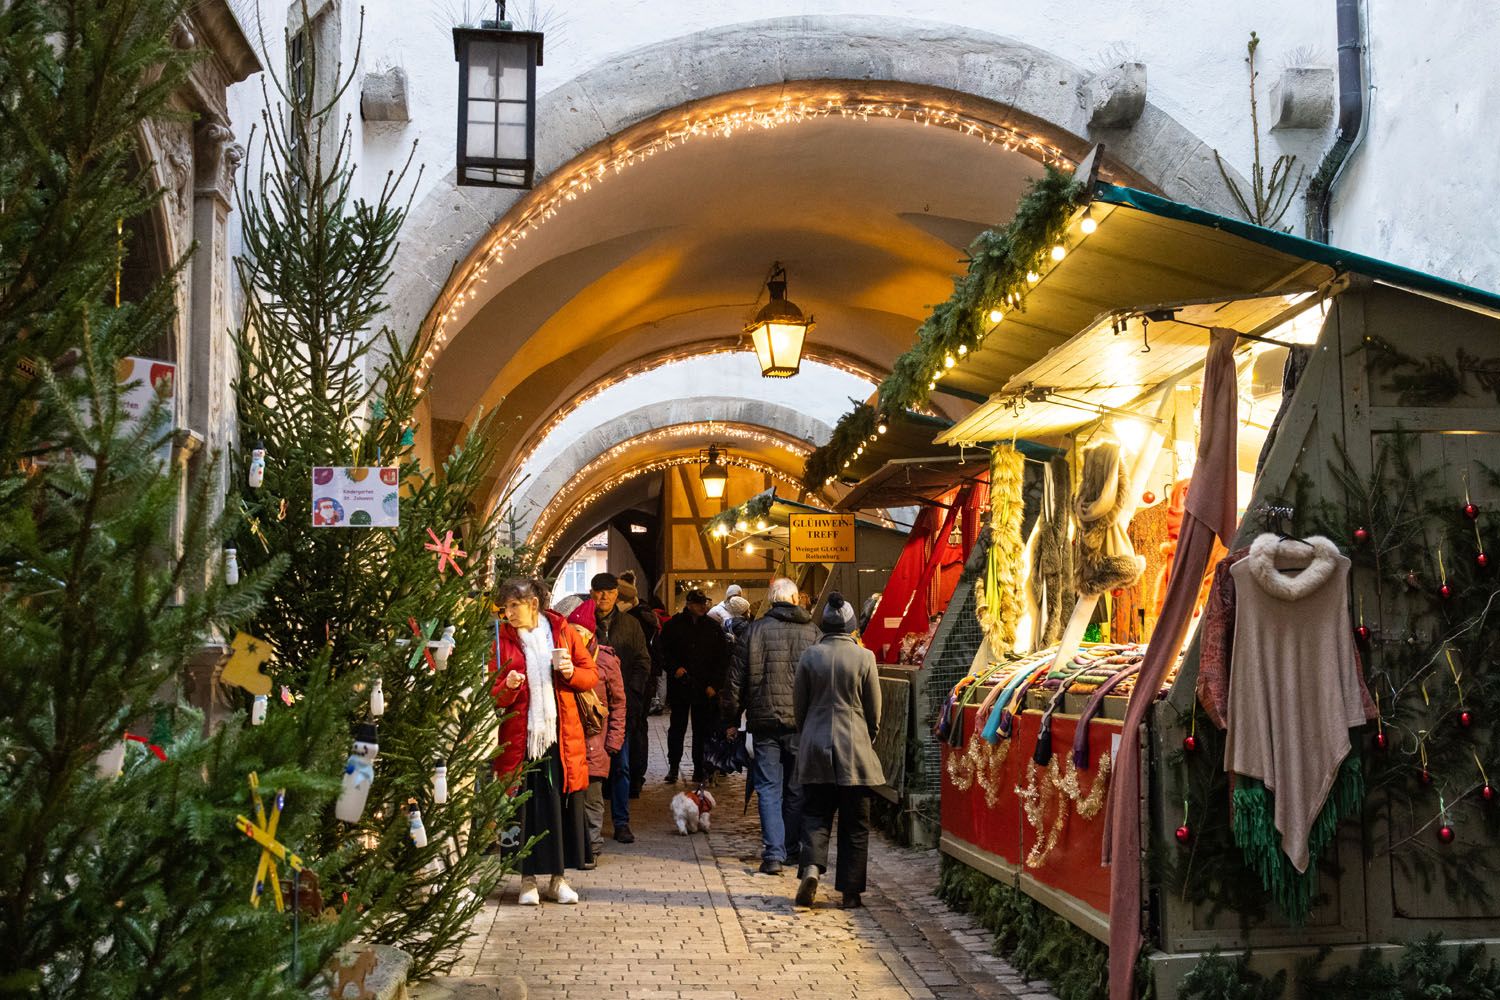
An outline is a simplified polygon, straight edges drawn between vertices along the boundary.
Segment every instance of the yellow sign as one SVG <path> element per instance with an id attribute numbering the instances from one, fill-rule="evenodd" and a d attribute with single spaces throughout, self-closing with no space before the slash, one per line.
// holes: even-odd
<path id="1" fill-rule="evenodd" d="M 855 518 L 853 514 L 791 514 L 790 519 L 790 546 L 789 561 L 793 563 L 851 563 L 855 561 Z"/>

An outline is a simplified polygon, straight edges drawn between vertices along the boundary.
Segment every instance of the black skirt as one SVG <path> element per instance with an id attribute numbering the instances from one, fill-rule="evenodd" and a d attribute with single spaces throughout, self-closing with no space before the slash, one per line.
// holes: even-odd
<path id="1" fill-rule="evenodd" d="M 527 843 L 534 837 L 540 838 L 521 861 L 520 870 L 524 876 L 563 875 L 566 868 L 578 869 L 593 861 L 592 846 L 588 837 L 582 792 L 563 793 L 563 776 L 559 746 L 555 743 L 526 772 L 522 788 L 530 794 L 521 808 L 521 843 Z"/>

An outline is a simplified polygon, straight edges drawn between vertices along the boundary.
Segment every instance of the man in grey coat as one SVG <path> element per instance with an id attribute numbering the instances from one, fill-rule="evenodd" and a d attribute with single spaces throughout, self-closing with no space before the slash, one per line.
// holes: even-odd
<path id="1" fill-rule="evenodd" d="M 820 876 L 827 870 L 830 835 L 835 814 L 838 818 L 838 860 L 835 887 L 841 894 L 844 908 L 859 907 L 866 885 L 870 816 L 870 787 L 884 784 L 883 770 L 874 747 L 881 711 L 881 697 L 875 655 L 857 643 L 851 633 L 855 623 L 854 608 L 837 592 L 829 595 L 820 624 L 824 637 L 802 654 L 795 677 L 794 702 L 800 744 L 796 778 L 803 788 L 804 808 L 797 906 L 810 907 L 815 899 Z"/>
<path id="2" fill-rule="evenodd" d="M 757 799 L 763 842 L 761 873 L 773 875 L 782 873 L 789 845 L 794 852 L 801 839 L 802 793 L 794 777 L 799 743 L 792 696 L 795 674 L 801 654 L 818 639 L 810 614 L 799 606 L 798 586 L 787 578 L 771 580 L 768 590 L 770 609 L 744 631 L 743 641 L 734 645 L 729 681 L 723 699 L 723 717 L 730 739 L 735 738 L 741 712 L 745 713 L 754 746 L 750 777 Z"/>

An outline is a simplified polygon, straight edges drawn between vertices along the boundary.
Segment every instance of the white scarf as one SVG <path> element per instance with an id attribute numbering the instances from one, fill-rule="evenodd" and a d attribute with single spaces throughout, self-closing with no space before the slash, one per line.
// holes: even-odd
<path id="1" fill-rule="evenodd" d="M 558 719 L 556 699 L 552 679 L 552 660 L 553 640 L 550 621 L 542 614 L 535 628 L 518 630 L 525 659 L 528 690 L 527 744 L 526 754 L 528 761 L 541 759 L 558 738 Z"/>

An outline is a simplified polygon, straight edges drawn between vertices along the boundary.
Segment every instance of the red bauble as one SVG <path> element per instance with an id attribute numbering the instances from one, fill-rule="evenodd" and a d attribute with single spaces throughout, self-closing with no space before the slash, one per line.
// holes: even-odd
<path id="1" fill-rule="evenodd" d="M 1185 751 L 1190 753 L 1195 752 L 1199 749 L 1199 742 L 1194 734 L 1188 734 L 1183 739 L 1182 744 Z"/>
<path id="2" fill-rule="evenodd" d="M 1482 786 L 1480 792 L 1481 798 L 1486 802 L 1495 802 L 1497 795 L 1496 789 L 1491 785 L 1487 783 Z"/>
<path id="3" fill-rule="evenodd" d="M 1371 631 L 1367 626 L 1360 624 L 1355 630 L 1357 638 L 1363 642 L 1368 642 L 1371 636 Z"/>
<path id="4" fill-rule="evenodd" d="M 1450 585 L 1446 583 L 1441 584 L 1438 590 L 1439 596 L 1444 600 L 1449 600 L 1453 595 L 1453 590 Z"/>
<path id="5" fill-rule="evenodd" d="M 1478 519 L 1479 509 L 1473 502 L 1466 502 L 1462 509 L 1463 515 L 1469 520 L 1474 521 Z"/>
<path id="6" fill-rule="evenodd" d="M 1375 739 L 1375 745 L 1377 749 L 1383 751 L 1387 749 L 1388 745 L 1388 739 L 1384 731 L 1376 732 Z"/>
<path id="7" fill-rule="evenodd" d="M 1473 716 L 1470 710 L 1465 708 L 1460 710 L 1457 716 L 1458 725 L 1462 728 L 1470 728 L 1473 722 Z"/>
<path id="8" fill-rule="evenodd" d="M 1406 575 L 1405 582 L 1407 587 L 1412 590 L 1416 590 L 1420 589 L 1421 583 L 1420 578 L 1415 570 L 1409 570 Z"/>
<path id="9" fill-rule="evenodd" d="M 1155 503 L 1156 497 L 1154 493 L 1148 490 L 1142 494 L 1142 500 L 1145 505 L 1149 506 Z"/>
<path id="10" fill-rule="evenodd" d="M 1476 554 L 1475 561 L 1478 568 L 1482 570 L 1487 568 L 1488 564 L 1488 558 L 1486 553 L 1482 551 Z"/>
<path id="11" fill-rule="evenodd" d="M 1425 786 L 1431 786 L 1433 779 L 1430 770 L 1425 767 L 1421 771 L 1419 777 L 1420 782 Z"/>
<path id="12" fill-rule="evenodd" d="M 1175 836 L 1179 844 L 1186 845 L 1192 840 L 1192 832 L 1190 827 L 1185 823 L 1177 828 L 1175 832 Z"/>
<path id="13" fill-rule="evenodd" d="M 1445 823 L 1438 828 L 1436 834 L 1438 841 L 1444 845 L 1451 844 L 1455 837 L 1455 832 L 1452 827 Z"/>
<path id="14" fill-rule="evenodd" d="M 1356 543 L 1361 545 L 1365 544 L 1369 541 L 1371 536 L 1369 530 L 1363 527 L 1360 527 L 1355 530 L 1353 538 Z"/>

